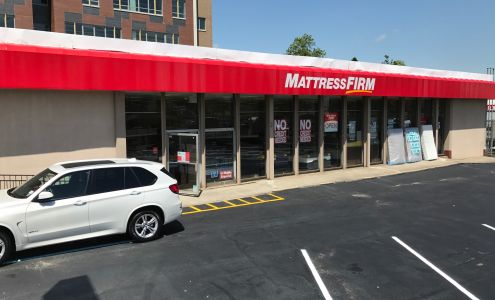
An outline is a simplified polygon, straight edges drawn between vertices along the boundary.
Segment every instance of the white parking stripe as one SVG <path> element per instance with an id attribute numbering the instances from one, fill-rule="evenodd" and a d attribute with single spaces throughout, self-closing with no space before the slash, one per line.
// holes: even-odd
<path id="1" fill-rule="evenodd" d="M 490 229 L 495 231 L 495 227 L 489 226 L 491 225 L 483 224 L 481 225 L 484 226 Z"/>
<path id="2" fill-rule="evenodd" d="M 471 299 L 474 300 L 480 300 L 470 292 L 463 287 L 453 279 L 430 262 L 425 258 L 418 253 L 413 249 L 403 242 L 398 238 L 394 236 L 392 236 L 392 240 L 393 239 L 398 243 L 405 248 L 414 255 L 444 278 L 452 284 L 458 289 Z"/>
<path id="3" fill-rule="evenodd" d="M 316 269 L 309 256 L 306 250 L 305 249 L 301 249 L 302 254 L 306 261 L 321 291 L 325 300 L 332 300 L 332 298 L 329 293 L 319 274 Z"/>

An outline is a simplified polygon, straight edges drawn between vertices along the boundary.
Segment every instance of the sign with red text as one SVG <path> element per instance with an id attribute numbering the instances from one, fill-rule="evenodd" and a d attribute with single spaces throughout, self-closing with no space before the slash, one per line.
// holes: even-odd
<path id="1" fill-rule="evenodd" d="M 299 129 L 300 129 L 299 139 L 300 143 L 310 143 L 311 141 L 311 136 L 312 124 L 310 119 L 301 119 L 300 121 L 300 125 Z"/>
<path id="2" fill-rule="evenodd" d="M 338 132 L 338 113 L 332 112 L 334 113 L 326 112 L 325 111 L 324 118 L 324 132 Z"/>
<path id="3" fill-rule="evenodd" d="M 190 161 L 190 152 L 177 151 L 177 162 L 182 163 L 189 163 Z"/>
<path id="4" fill-rule="evenodd" d="M 274 120 L 274 126 L 275 132 L 274 139 L 275 144 L 282 144 L 287 143 L 289 131 L 289 126 L 287 120 L 283 119 L 277 119 L 279 120 Z"/>

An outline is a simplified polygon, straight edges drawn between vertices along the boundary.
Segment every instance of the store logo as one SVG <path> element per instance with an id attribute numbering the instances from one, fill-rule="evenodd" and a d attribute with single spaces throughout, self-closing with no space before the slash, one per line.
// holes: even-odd
<path id="1" fill-rule="evenodd" d="M 287 73 L 285 85 L 285 88 L 311 89 L 325 89 L 329 90 L 333 89 L 338 90 L 344 90 L 346 94 L 350 94 L 363 93 L 370 94 L 374 91 L 376 78 L 353 77 L 341 78 L 314 77 L 306 76 L 300 76 L 300 74 Z"/>

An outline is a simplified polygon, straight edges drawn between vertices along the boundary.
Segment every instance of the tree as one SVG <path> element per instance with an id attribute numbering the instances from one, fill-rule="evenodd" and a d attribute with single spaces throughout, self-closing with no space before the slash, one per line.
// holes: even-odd
<path id="1" fill-rule="evenodd" d="M 358 62 L 359 60 L 355 57 L 354 56 L 351 60 L 351 61 Z"/>
<path id="2" fill-rule="evenodd" d="M 305 33 L 302 36 L 296 37 L 292 43 L 287 50 L 285 54 L 291 55 L 306 56 L 319 57 L 323 57 L 326 55 L 326 51 L 320 48 L 315 47 L 315 43 L 314 38 L 310 35 Z"/>
<path id="3" fill-rule="evenodd" d="M 385 56 L 384 54 L 384 62 L 383 60 L 382 64 L 396 65 L 401 66 L 406 66 L 405 62 L 402 60 L 397 60 L 390 58 L 390 56 L 386 54 Z"/>

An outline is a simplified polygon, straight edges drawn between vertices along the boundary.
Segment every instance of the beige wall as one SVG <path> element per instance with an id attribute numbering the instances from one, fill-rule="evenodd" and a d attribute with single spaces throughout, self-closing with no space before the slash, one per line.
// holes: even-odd
<path id="1" fill-rule="evenodd" d="M 122 114 L 122 100 L 114 99 L 114 92 L 38 91 L 22 90 L 24 91 L 0 90 L 0 174 L 34 174 L 55 162 L 70 160 L 100 158 L 109 158 L 123 155 L 122 150 L 118 151 L 116 146 L 118 135 L 122 135 L 122 129 L 117 131 L 115 127 L 121 127 L 123 117 L 115 118 L 116 109 Z"/>
<path id="2" fill-rule="evenodd" d="M 213 42 L 212 41 L 213 32 L 212 31 L 212 0 L 198 0 L 198 17 L 206 18 L 206 31 L 198 31 L 198 45 L 205 47 L 212 47 Z"/>
<path id="3" fill-rule="evenodd" d="M 485 147 L 486 129 L 485 130 L 486 107 L 486 100 L 457 99 L 450 101 L 450 106 L 448 110 L 449 121 L 448 128 L 449 132 L 445 144 L 445 150 L 450 150 L 452 154 L 452 159 L 458 159 L 483 156 L 483 151 Z"/>

